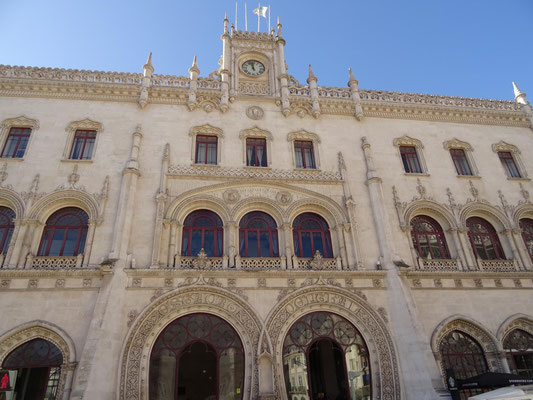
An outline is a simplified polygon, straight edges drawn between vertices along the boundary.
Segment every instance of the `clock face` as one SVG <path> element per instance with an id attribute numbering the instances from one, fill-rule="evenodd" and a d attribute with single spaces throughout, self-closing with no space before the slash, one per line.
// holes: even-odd
<path id="1" fill-rule="evenodd" d="M 251 76 L 258 76 L 265 72 L 265 67 L 261 62 L 254 60 L 249 60 L 242 64 L 242 70 L 247 74 Z"/>

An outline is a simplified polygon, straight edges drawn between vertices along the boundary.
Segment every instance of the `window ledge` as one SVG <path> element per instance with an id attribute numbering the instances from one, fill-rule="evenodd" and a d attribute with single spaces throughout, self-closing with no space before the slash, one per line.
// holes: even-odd
<path id="1" fill-rule="evenodd" d="M 191 166 L 205 168 L 220 168 L 221 166 L 217 164 L 208 164 L 196 163 L 192 163 Z"/>
<path id="2" fill-rule="evenodd" d="M 481 179 L 481 176 L 477 175 L 457 175 L 456 174 L 457 178 L 464 179 Z"/>
<path id="3" fill-rule="evenodd" d="M 24 160 L 23 156 L 22 158 L 1 157 L 0 158 L 0 162 L 20 162 L 24 161 Z"/>
<path id="4" fill-rule="evenodd" d="M 294 168 L 295 171 L 308 171 L 306 172 L 312 171 L 310 172 L 315 171 L 321 171 L 320 169 L 316 168 Z"/>
<path id="5" fill-rule="evenodd" d="M 532 180 L 529 178 L 523 177 L 517 178 L 519 177 L 508 177 L 507 180 L 512 181 L 518 181 L 529 182 Z"/>
<path id="6" fill-rule="evenodd" d="M 88 164 L 93 163 L 93 161 L 92 159 L 88 160 L 84 160 L 68 159 L 61 159 L 61 162 L 72 163 L 84 163 Z"/>
<path id="7" fill-rule="evenodd" d="M 409 173 L 405 172 L 404 175 L 407 176 L 418 176 L 416 177 L 423 176 L 430 176 L 430 174 L 428 173 Z"/>
<path id="8" fill-rule="evenodd" d="M 271 171 L 272 169 L 271 167 L 265 166 L 266 167 L 258 166 L 244 166 L 243 168 L 247 170 L 262 170 Z"/>

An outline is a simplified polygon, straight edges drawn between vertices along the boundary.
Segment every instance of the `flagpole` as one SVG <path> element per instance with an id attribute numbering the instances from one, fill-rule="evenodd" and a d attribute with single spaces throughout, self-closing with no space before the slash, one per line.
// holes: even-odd
<path id="1" fill-rule="evenodd" d="M 269 4 L 268 11 L 268 33 L 270 33 L 271 25 L 270 14 L 271 16 L 271 7 Z"/>
<path id="2" fill-rule="evenodd" d="M 247 31 L 247 6 L 245 1 L 245 31 Z"/>
<path id="3" fill-rule="evenodd" d="M 238 26 L 237 25 L 238 19 L 237 15 L 238 11 L 238 4 L 236 0 L 235 7 L 235 30 L 238 30 Z"/>
<path id="4" fill-rule="evenodd" d="M 258 15 L 258 34 L 260 31 L 260 24 L 261 8 L 260 3 L 258 3 L 258 9 L 259 11 L 257 15 Z"/>

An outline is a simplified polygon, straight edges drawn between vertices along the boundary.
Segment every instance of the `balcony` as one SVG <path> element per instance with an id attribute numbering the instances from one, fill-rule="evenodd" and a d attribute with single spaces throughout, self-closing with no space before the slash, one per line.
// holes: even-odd
<path id="1" fill-rule="evenodd" d="M 283 257 L 243 257 L 237 256 L 235 260 L 237 269 L 258 270 L 286 269 L 286 259 Z"/>
<path id="2" fill-rule="evenodd" d="M 81 268 L 83 261 L 83 254 L 79 254 L 78 256 L 34 256 L 30 253 L 27 257 L 25 267 L 27 269 L 40 269 L 47 270 L 64 269 L 68 269 Z"/>
<path id="3" fill-rule="evenodd" d="M 418 266 L 417 270 L 424 271 L 439 272 L 460 271 L 460 262 L 456 259 L 432 259 L 418 258 Z"/>
<path id="4" fill-rule="evenodd" d="M 509 260 L 503 259 L 489 260 L 477 259 L 478 266 L 481 271 L 490 272 L 513 272 L 518 271 L 518 265 L 514 259 Z"/>

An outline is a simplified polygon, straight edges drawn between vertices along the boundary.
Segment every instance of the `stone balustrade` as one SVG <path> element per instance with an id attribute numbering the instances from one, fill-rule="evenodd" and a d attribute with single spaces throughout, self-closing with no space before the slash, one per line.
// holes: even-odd
<path id="1" fill-rule="evenodd" d="M 246 269 L 251 270 L 258 270 L 281 269 L 286 269 L 286 259 L 283 257 L 244 257 L 236 256 L 236 268 Z"/>
<path id="2" fill-rule="evenodd" d="M 29 254 L 26 261 L 26 269 L 43 269 L 47 270 L 62 269 L 81 268 L 83 261 L 83 254 L 79 254 L 78 256 L 34 256 L 31 254 Z"/>
<path id="3" fill-rule="evenodd" d="M 443 272 L 452 271 L 460 271 L 458 259 L 430 259 L 418 258 L 418 270 L 427 271 Z"/>
<path id="4" fill-rule="evenodd" d="M 490 260 L 486 260 L 478 259 L 477 261 L 479 269 L 486 272 L 513 272 L 518 271 L 518 265 L 514 259 L 508 260 L 504 259 Z"/>

